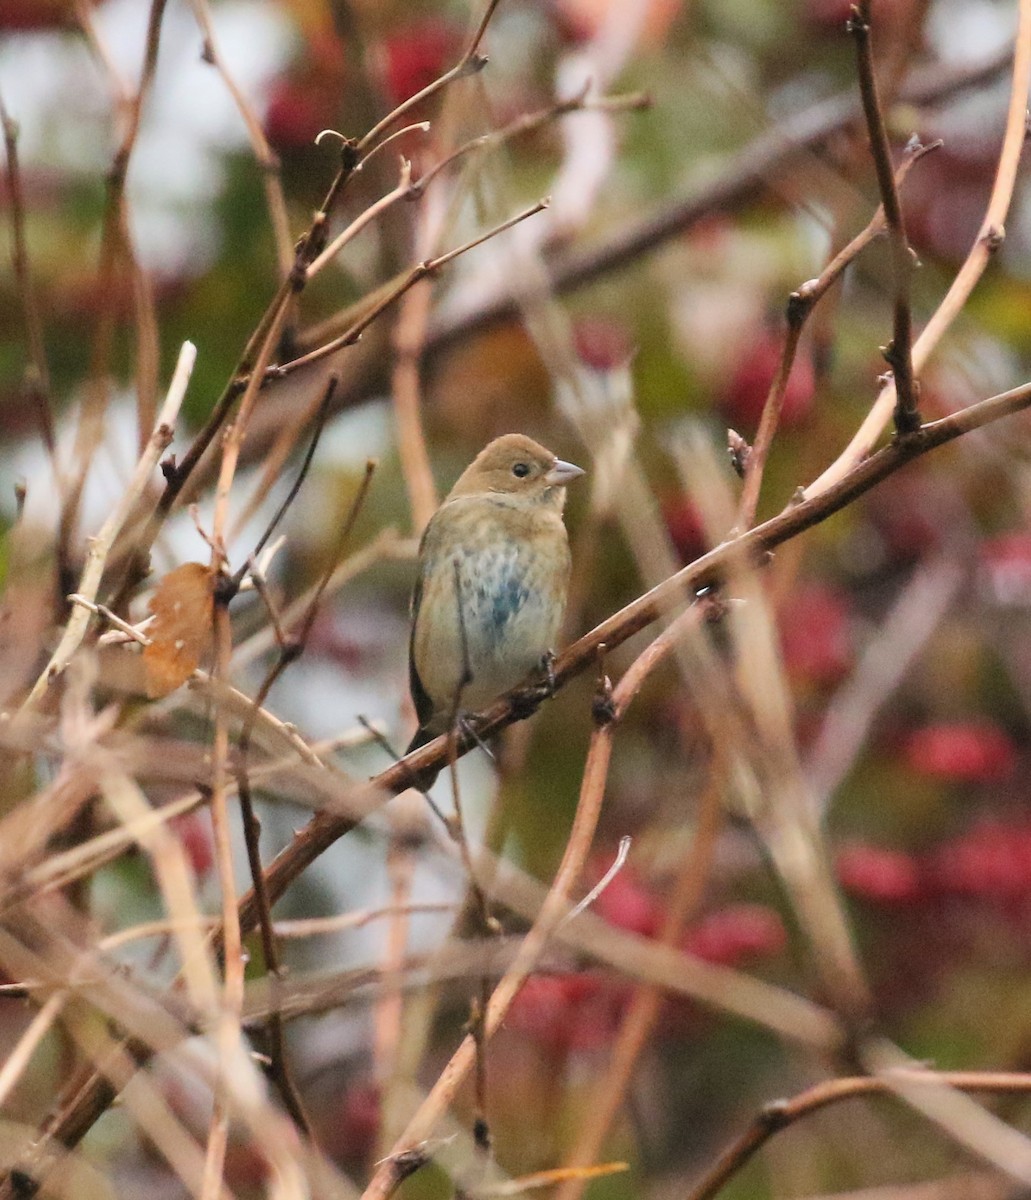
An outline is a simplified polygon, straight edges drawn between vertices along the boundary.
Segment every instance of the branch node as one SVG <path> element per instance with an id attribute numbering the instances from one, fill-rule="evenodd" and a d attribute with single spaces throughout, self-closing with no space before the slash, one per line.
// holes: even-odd
<path id="1" fill-rule="evenodd" d="M 476 53 L 470 56 L 466 62 L 462 64 L 460 69 L 455 77 L 462 78 L 477 74 L 487 66 L 489 62 L 488 56 Z"/>
<path id="2" fill-rule="evenodd" d="M 983 238 L 984 244 L 989 253 L 993 254 L 997 252 L 1003 244 L 1006 235 L 1004 226 L 999 225 L 995 225 L 990 227 L 985 233 Z"/>
<path id="3" fill-rule="evenodd" d="M 303 641 L 297 638 L 291 638 L 284 642 L 280 649 L 280 655 L 285 667 L 300 658 L 303 655 L 304 645 Z"/>
<path id="4" fill-rule="evenodd" d="M 475 1119 L 473 1127 L 473 1137 L 476 1147 L 482 1151 L 489 1152 L 492 1147 L 492 1139 L 487 1121 L 481 1116 Z"/>
<path id="5" fill-rule="evenodd" d="M 728 452 L 732 468 L 739 477 L 743 479 L 745 475 L 749 459 L 752 453 L 752 446 L 738 433 L 732 428 L 727 428 L 727 436 Z"/>
<path id="6" fill-rule="evenodd" d="M 592 701 L 592 718 L 597 727 L 604 727 L 615 721 L 617 715 L 613 697 L 613 689 L 611 681 L 608 675 L 602 674 Z"/>
<path id="7" fill-rule="evenodd" d="M 216 576 L 213 589 L 213 600 L 216 605 L 225 608 L 235 597 L 239 590 L 240 583 L 234 577 L 219 571 Z"/>
<path id="8" fill-rule="evenodd" d="M 13 1193 L 18 1200 L 29 1200 L 37 1195 L 41 1185 L 27 1173 L 16 1168 L 10 1171 L 10 1181 Z"/>
<path id="9" fill-rule="evenodd" d="M 894 418 L 897 435 L 901 438 L 907 438 L 921 429 L 923 422 L 917 407 L 919 396 L 919 381 L 915 380 L 912 383 L 911 405 L 896 403 Z"/>
<path id="10" fill-rule="evenodd" d="M 799 329 L 806 319 L 813 304 L 814 289 L 818 286 L 818 280 L 808 280 L 789 295 L 786 310 L 786 318 L 789 326 L 794 330 Z"/>
<path id="11" fill-rule="evenodd" d="M 869 35 L 870 28 L 869 24 L 863 17 L 858 7 L 854 4 L 851 8 L 851 14 L 846 23 L 846 32 L 858 38 L 864 38 Z"/>
<path id="12" fill-rule="evenodd" d="M 432 1159 L 425 1146 L 419 1146 L 399 1153 L 391 1157 L 390 1164 L 397 1186 L 423 1167 Z"/>
<path id="13" fill-rule="evenodd" d="M 301 292 L 307 284 L 307 269 L 305 261 L 305 255 L 299 254 L 295 259 L 290 271 L 288 282 L 291 291 L 296 294 Z"/>
<path id="14" fill-rule="evenodd" d="M 789 1103 L 786 1099 L 778 1099 L 767 1104 L 759 1111 L 757 1123 L 766 1131 L 775 1132 L 787 1126 L 791 1121 Z"/>

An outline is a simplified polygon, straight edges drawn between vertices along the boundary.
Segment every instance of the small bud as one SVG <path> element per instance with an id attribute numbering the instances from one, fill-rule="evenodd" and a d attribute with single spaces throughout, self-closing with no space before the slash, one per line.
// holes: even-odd
<path id="1" fill-rule="evenodd" d="M 751 445 L 739 434 L 733 428 L 728 428 L 727 433 L 728 451 L 733 469 L 740 478 L 744 478 L 747 466 L 752 450 Z"/>

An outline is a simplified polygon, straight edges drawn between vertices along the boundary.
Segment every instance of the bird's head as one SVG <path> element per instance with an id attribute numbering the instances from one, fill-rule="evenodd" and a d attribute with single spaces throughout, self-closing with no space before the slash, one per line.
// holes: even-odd
<path id="1" fill-rule="evenodd" d="M 523 497 L 531 501 L 554 504 L 561 509 L 564 504 L 566 485 L 585 473 L 581 468 L 559 459 L 550 451 L 525 435 L 507 434 L 494 440 L 485 447 L 460 477 L 448 498 L 485 492 Z"/>

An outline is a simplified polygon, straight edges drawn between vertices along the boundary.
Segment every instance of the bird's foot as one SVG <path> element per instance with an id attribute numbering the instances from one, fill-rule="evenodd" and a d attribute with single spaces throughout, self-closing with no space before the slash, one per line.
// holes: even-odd
<path id="1" fill-rule="evenodd" d="M 550 649 L 542 655 L 538 668 L 544 678 L 530 682 L 512 696 L 512 704 L 514 715 L 520 720 L 527 718 L 535 713 L 542 703 L 553 696 L 556 690 L 557 684 L 554 668 L 556 657 Z"/>
<path id="2" fill-rule="evenodd" d="M 554 696 L 557 686 L 555 671 L 556 654 L 550 649 L 545 651 L 541 658 L 540 665 L 540 669 L 545 678 L 545 682 L 547 687 L 547 698 Z"/>
<path id="3" fill-rule="evenodd" d="M 469 713 L 459 712 L 456 717 L 455 722 L 459 733 L 463 739 L 473 742 L 496 764 L 496 759 L 493 752 L 480 736 L 470 718 Z"/>

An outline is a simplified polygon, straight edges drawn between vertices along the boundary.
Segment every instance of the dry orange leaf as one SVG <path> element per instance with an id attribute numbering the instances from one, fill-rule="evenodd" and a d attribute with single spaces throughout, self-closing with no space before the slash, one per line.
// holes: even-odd
<path id="1" fill-rule="evenodd" d="M 151 698 L 160 698 L 175 690 L 191 676 L 210 646 L 213 628 L 214 575 L 211 569 L 199 563 L 186 563 L 168 573 L 160 582 L 150 602 L 149 608 L 155 619 L 148 631 L 152 640 L 143 651 L 147 694 Z"/>

